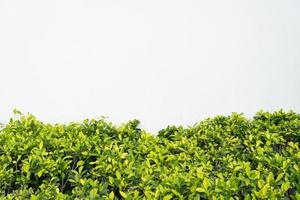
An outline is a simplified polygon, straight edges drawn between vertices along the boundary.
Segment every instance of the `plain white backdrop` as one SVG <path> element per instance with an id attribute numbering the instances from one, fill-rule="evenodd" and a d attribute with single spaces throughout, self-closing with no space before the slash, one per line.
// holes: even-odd
<path id="1" fill-rule="evenodd" d="M 300 111 L 300 1 L 296 0 L 226 0 L 211 0 L 207 1 L 191 0 L 182 1 L 176 0 L 153 0 L 149 1 L 137 0 L 118 1 L 94 0 L 53 0 L 49 1 L 39 0 L 0 0 L 0 122 L 5 123 L 12 117 L 12 111 L 14 107 L 25 113 L 29 112 L 45 122 L 67 122 L 108 115 L 108 120 L 119 123 L 136 118 L 142 121 L 142 127 L 149 131 L 156 131 L 170 124 L 183 125 L 191 125 L 207 117 L 234 112 L 244 112 L 249 118 L 260 109 L 271 111 L 279 109 Z"/>

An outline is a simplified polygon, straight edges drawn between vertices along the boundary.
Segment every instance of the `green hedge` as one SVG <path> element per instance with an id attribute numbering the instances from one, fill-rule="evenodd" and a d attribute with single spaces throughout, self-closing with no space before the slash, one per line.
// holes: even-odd
<path id="1" fill-rule="evenodd" d="M 259 111 L 253 119 L 247 119 L 241 114 L 234 113 L 229 116 L 218 116 L 204 120 L 191 127 L 170 126 L 160 131 L 156 137 L 140 129 L 138 120 L 133 120 L 119 126 L 116 126 L 102 118 L 98 119 L 85 120 L 80 123 L 58 124 L 53 125 L 43 123 L 30 114 L 24 115 L 16 110 L 14 118 L 0 128 L 0 199 L 160 199 L 164 200 L 177 199 L 300 199 L 300 153 L 299 149 L 300 137 L 300 114 L 291 111 L 287 112 L 280 110 L 272 113 Z"/>

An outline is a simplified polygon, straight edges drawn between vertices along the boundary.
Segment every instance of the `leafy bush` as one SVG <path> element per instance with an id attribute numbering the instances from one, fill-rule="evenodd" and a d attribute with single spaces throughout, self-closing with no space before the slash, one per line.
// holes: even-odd
<path id="1" fill-rule="evenodd" d="M 58 124 L 53 125 L 43 123 L 31 115 L 24 115 L 15 110 L 16 116 L 0 129 L 0 198 L 5 199 L 160 199 L 164 200 L 177 199 L 300 199 L 300 153 L 299 149 L 300 137 L 300 115 L 294 112 L 285 112 L 281 110 L 273 113 L 259 111 L 253 119 L 247 119 L 241 114 L 234 113 L 229 116 L 218 116 L 204 120 L 188 128 L 172 126 L 167 127 L 154 136 L 140 129 L 138 120 L 133 120 L 119 126 L 116 126 L 102 118 L 97 120 L 93 119 L 84 121 L 80 123 Z"/>

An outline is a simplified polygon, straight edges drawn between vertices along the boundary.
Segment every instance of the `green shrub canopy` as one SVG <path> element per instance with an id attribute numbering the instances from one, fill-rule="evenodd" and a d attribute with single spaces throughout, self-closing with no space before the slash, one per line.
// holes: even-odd
<path id="1" fill-rule="evenodd" d="M 80 123 L 56 124 L 49 124 L 43 123 L 30 114 L 25 115 L 15 110 L 15 117 L 0 128 L 0 198 L 5 199 L 158 199 L 166 200 L 175 199 L 295 199 L 300 200 L 300 154 L 299 148 L 300 136 L 300 114 L 291 111 L 287 112 L 280 110 L 272 113 L 260 111 L 251 119 L 247 119 L 241 114 L 233 113 L 229 116 L 218 116 L 204 120 L 191 127 L 169 126 L 161 131 L 155 136 L 140 129 L 138 120 L 133 120 L 118 126 L 114 125 L 103 118 L 86 120 Z"/>

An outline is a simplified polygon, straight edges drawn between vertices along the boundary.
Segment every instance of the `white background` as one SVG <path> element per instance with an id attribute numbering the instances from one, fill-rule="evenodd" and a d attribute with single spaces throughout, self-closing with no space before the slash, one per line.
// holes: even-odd
<path id="1" fill-rule="evenodd" d="M 134 0 L 53 0 L 49 1 L 39 0 L 0 0 L 0 122 L 6 123 L 12 115 L 13 108 L 17 108 L 25 113 L 29 112 L 46 122 L 67 122 L 108 115 L 110 121 L 118 123 L 136 118 L 142 121 L 142 127 L 149 131 L 157 131 L 169 124 L 190 125 L 207 117 L 234 112 L 244 112 L 249 118 L 260 109 L 271 111 L 281 108 L 300 112 L 300 0 L 294 0 L 209 0 L 205 1 L 195 0 L 154 0 L 148 1 Z"/>

